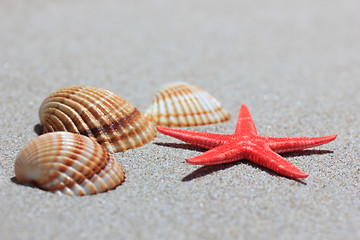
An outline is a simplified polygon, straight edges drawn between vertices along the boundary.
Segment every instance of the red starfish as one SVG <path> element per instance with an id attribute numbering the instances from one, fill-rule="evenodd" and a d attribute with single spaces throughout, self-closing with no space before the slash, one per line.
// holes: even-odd
<path id="1" fill-rule="evenodd" d="M 318 137 L 266 137 L 257 135 L 257 132 L 249 111 L 246 105 L 241 105 L 237 124 L 235 134 L 217 134 L 179 129 L 164 128 L 158 126 L 157 130 L 162 133 L 199 147 L 211 149 L 198 156 L 186 159 L 187 163 L 198 165 L 214 165 L 236 161 L 242 159 L 247 159 L 255 163 L 268 168 L 282 175 L 292 178 L 304 178 L 308 176 L 278 154 L 278 153 L 294 151 L 317 146 L 330 142 L 336 138 L 336 134 L 330 136 Z"/>

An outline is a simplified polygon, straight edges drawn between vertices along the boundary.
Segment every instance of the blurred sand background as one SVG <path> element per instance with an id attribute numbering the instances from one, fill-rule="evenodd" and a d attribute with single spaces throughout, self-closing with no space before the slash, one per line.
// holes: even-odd
<path id="1" fill-rule="evenodd" d="M 0 167 L 0 239 L 302 239 L 360 239 L 360 174 L 359 151 L 360 131 L 360 1 L 309 0 L 241 1 L 139 1 L 21 1 L 1 0 L 0 5 Z M 73 85 L 86 85 L 104 88 L 120 95 L 142 111 L 146 110 L 160 85 L 173 81 L 186 81 L 201 87 L 216 97 L 231 114 L 233 119 L 225 123 L 189 129 L 219 133 L 233 133 L 240 104 L 247 103 L 260 136 L 319 136 L 337 133 L 339 138 L 330 143 L 313 149 L 282 155 L 310 176 L 301 182 L 282 177 L 267 169 L 245 161 L 210 167 L 193 166 L 186 163 L 185 159 L 202 153 L 197 149 L 161 134 L 148 145 L 114 155 L 126 171 L 126 182 L 115 190 L 94 196 L 78 197 L 59 196 L 34 188 L 17 184 L 14 180 L 14 162 L 17 154 L 26 143 L 35 137 L 34 127 L 38 122 L 38 109 L 43 99 L 52 92 L 60 88 Z"/>

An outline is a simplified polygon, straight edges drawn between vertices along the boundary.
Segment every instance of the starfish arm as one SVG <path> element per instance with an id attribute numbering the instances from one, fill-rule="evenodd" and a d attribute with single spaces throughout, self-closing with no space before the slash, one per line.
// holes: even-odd
<path id="1" fill-rule="evenodd" d="M 223 144 L 232 137 L 230 135 L 216 134 L 210 133 L 193 131 L 181 129 L 176 129 L 168 128 L 157 126 L 157 130 L 161 133 L 178 139 L 185 142 L 192 144 L 192 145 L 204 148 L 209 149 L 216 147 Z"/>
<path id="2" fill-rule="evenodd" d="M 257 135 L 257 133 L 256 128 L 249 111 L 246 105 L 244 104 L 243 104 L 240 109 L 237 122 L 235 133 L 235 135 L 249 135 L 254 134 L 252 135 Z"/>
<path id="3" fill-rule="evenodd" d="M 288 161 L 267 147 L 263 147 L 256 145 L 252 145 L 248 147 L 248 160 L 249 160 L 259 165 L 263 166 L 272 170 L 282 175 L 292 178 L 305 178 L 309 175 L 304 173 Z"/>
<path id="4" fill-rule="evenodd" d="M 295 151 L 313 147 L 325 144 L 330 142 L 334 140 L 337 136 L 335 133 L 334 135 L 319 137 L 286 137 L 282 138 L 270 137 L 265 137 L 266 140 L 267 138 L 268 143 L 267 145 L 273 150 L 276 152 L 280 153 L 284 152 Z"/>
<path id="5" fill-rule="evenodd" d="M 214 165 L 232 162 L 239 160 L 245 157 L 245 152 L 243 149 L 239 148 L 234 148 L 234 146 L 230 144 L 226 144 L 219 146 L 207 151 L 202 154 L 195 157 L 190 158 L 186 159 L 186 162 L 190 164 L 199 165 Z"/>

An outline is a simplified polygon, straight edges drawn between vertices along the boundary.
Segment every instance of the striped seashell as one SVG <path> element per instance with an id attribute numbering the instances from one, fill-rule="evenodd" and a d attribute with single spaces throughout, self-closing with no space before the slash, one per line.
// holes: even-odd
<path id="1" fill-rule="evenodd" d="M 226 121 L 230 119 L 230 115 L 213 96 L 195 85 L 182 82 L 174 82 L 165 85 L 159 89 L 151 105 L 145 113 L 145 116 L 157 125 L 168 127 L 183 127 L 203 125 L 212 124 Z"/>
<path id="2" fill-rule="evenodd" d="M 114 153 L 141 146 L 151 141 L 156 136 L 156 132 L 152 123 L 140 112 L 128 102 L 119 96 L 109 91 L 93 87 L 76 86 L 61 89 L 49 95 L 42 103 L 39 112 L 40 121 L 43 126 L 43 133 L 57 131 L 68 131 L 85 135 L 98 142 L 107 150 Z"/>
<path id="3" fill-rule="evenodd" d="M 98 143 L 85 136 L 68 132 L 56 132 L 44 134 L 27 143 L 19 153 L 15 162 L 15 173 L 18 181 L 28 183 L 32 183 L 41 188 L 61 195 L 78 196 L 89 195 L 104 192 L 115 188 L 123 182 L 125 178 L 124 173 L 119 163 Z"/>

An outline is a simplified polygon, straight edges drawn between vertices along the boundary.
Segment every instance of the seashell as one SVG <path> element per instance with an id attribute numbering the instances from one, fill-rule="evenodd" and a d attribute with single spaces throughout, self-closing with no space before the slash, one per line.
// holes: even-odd
<path id="1" fill-rule="evenodd" d="M 15 173 L 18 181 L 28 183 L 32 183 L 41 188 L 59 194 L 82 196 L 104 192 L 115 188 L 123 182 L 125 178 L 124 173 L 120 165 L 100 144 L 85 136 L 68 132 L 54 132 L 42 135 L 34 139 L 25 145 L 18 155 L 15 162 Z"/>
<path id="2" fill-rule="evenodd" d="M 157 125 L 168 127 L 183 127 L 203 125 L 212 124 L 226 121 L 230 119 L 230 115 L 213 96 L 195 85 L 182 82 L 172 82 L 174 83 L 167 84 L 160 88 L 155 97 L 151 105 L 145 113 L 145 116 Z"/>
<path id="3" fill-rule="evenodd" d="M 40 107 L 39 114 L 40 120 L 43 127 L 43 133 L 57 131 L 65 131 L 77 133 L 87 136 L 101 144 L 107 150 L 114 153 L 141 146 L 151 141 L 156 136 L 156 132 L 152 123 L 140 112 L 128 102 L 119 96 L 109 91 L 93 87 L 79 86 L 74 86 L 61 89 L 49 95 L 43 102 Z"/>

